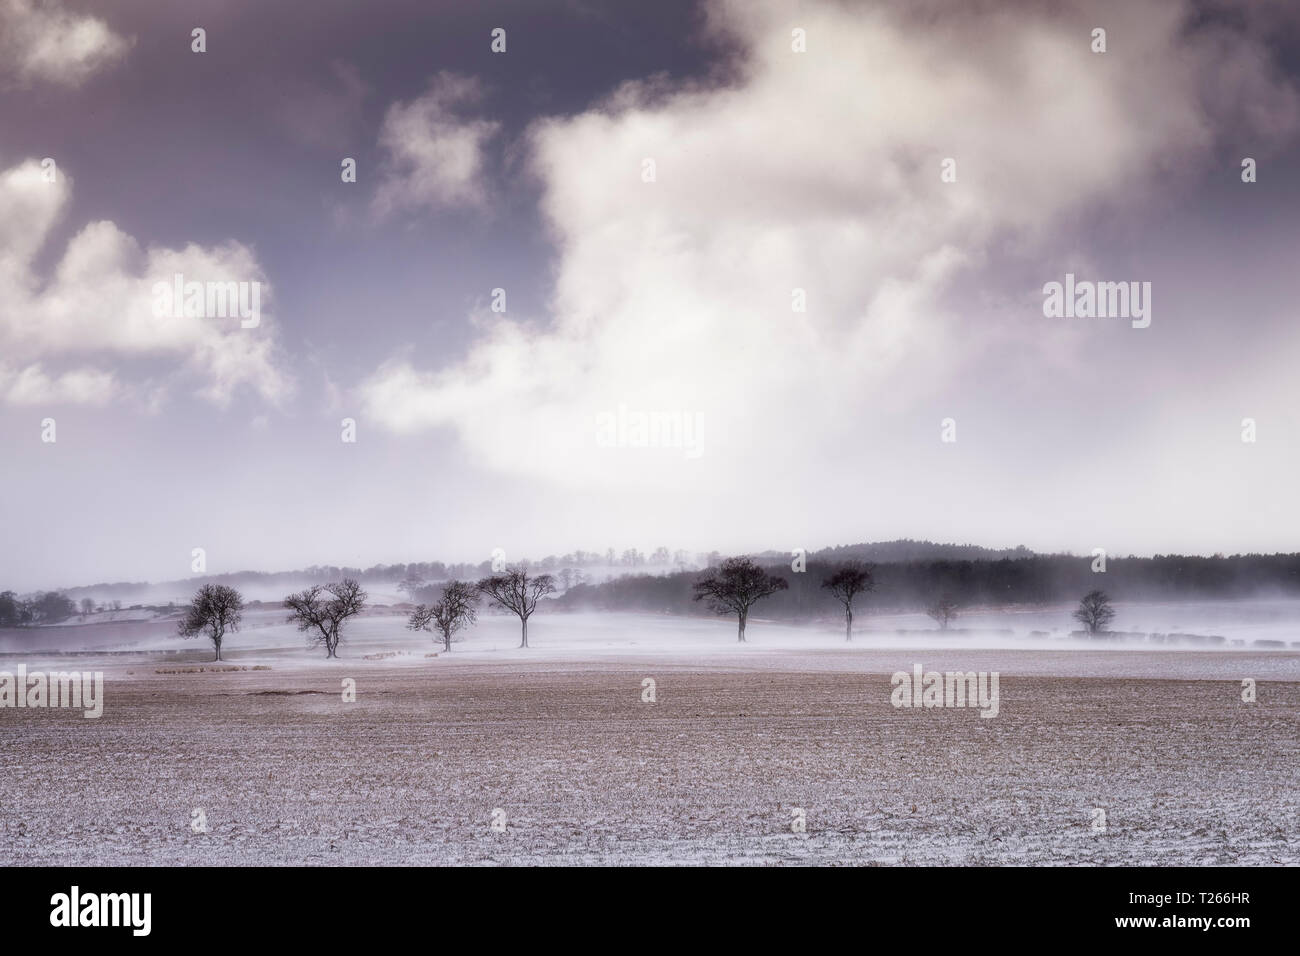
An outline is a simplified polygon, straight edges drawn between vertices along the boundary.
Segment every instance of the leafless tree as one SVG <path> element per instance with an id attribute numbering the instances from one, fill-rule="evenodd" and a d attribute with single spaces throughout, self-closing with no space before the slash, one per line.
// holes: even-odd
<path id="1" fill-rule="evenodd" d="M 708 569 L 702 578 L 693 585 L 695 600 L 706 600 L 714 611 L 721 614 L 737 613 L 738 617 L 738 642 L 744 642 L 747 619 L 751 607 L 757 600 L 789 587 L 785 578 L 769 574 L 747 557 L 734 557 L 723 561 L 719 567 Z"/>
<path id="2" fill-rule="evenodd" d="M 94 603 L 92 599 L 88 598 L 83 598 L 80 602 L 80 610 L 83 618 L 94 612 Z"/>
<path id="3" fill-rule="evenodd" d="M 405 594 L 411 600 L 415 600 L 418 592 L 425 587 L 426 583 L 422 577 L 414 573 L 408 573 L 398 585 L 397 590 Z"/>
<path id="4" fill-rule="evenodd" d="M 288 621 L 296 623 L 300 631 L 308 633 L 309 643 L 326 648 L 328 658 L 335 658 L 341 638 L 341 629 L 345 621 L 363 610 L 368 596 L 355 579 L 345 578 L 342 582 L 329 584 L 325 586 L 315 585 L 305 590 L 288 596 L 283 605 L 291 611 Z"/>
<path id="5" fill-rule="evenodd" d="M 410 615 L 407 627 L 413 630 L 437 630 L 441 635 L 446 653 L 450 651 L 454 635 L 464 628 L 475 623 L 480 593 L 474 584 L 451 579 L 443 588 L 440 600 L 431 605 L 420 604 Z"/>
<path id="6" fill-rule="evenodd" d="M 957 616 L 958 605 L 954 599 L 947 595 L 943 595 L 937 599 L 927 608 L 926 613 L 939 624 L 941 630 L 946 630 L 951 620 Z"/>
<path id="7" fill-rule="evenodd" d="M 852 634 L 853 612 L 852 608 L 854 599 L 857 594 L 873 591 L 875 587 L 871 566 L 855 561 L 850 561 L 836 570 L 822 582 L 821 587 L 830 591 L 835 598 L 844 606 L 846 618 L 846 640 L 851 640 Z"/>
<path id="8" fill-rule="evenodd" d="M 514 613 L 520 618 L 522 629 L 521 649 L 528 647 L 528 621 L 541 597 L 555 593 L 556 589 L 553 577 L 549 573 L 530 577 L 526 565 L 517 565 L 508 568 L 504 573 L 486 577 L 478 582 L 477 589 L 494 605 Z"/>
<path id="9" fill-rule="evenodd" d="M 205 635 L 212 641 L 215 651 L 215 661 L 222 661 L 221 650 L 224 637 L 228 631 L 237 631 L 241 621 L 244 602 L 238 591 L 225 585 L 204 584 L 196 593 L 178 625 L 178 633 L 183 639 Z"/>
<path id="10" fill-rule="evenodd" d="M 562 590 L 567 591 L 572 588 L 585 582 L 585 575 L 581 569 L 572 567 L 564 567 L 558 574 L 559 583 Z"/>
<path id="11" fill-rule="evenodd" d="M 1106 594 L 1100 590 L 1093 590 L 1084 596 L 1073 615 L 1075 619 L 1082 623 L 1091 635 L 1106 630 L 1115 616 L 1115 612 Z"/>

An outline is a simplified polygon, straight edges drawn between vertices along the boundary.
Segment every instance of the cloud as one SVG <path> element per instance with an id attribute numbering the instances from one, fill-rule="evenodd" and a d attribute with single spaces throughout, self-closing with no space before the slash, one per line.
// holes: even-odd
<path id="1" fill-rule="evenodd" d="M 852 439 L 857 422 L 903 418 L 940 384 L 963 374 L 992 355 L 992 375 L 1037 375 L 1049 387 L 1062 336 L 1009 281 L 986 270 L 991 256 L 1013 254 L 1050 279 L 1081 241 L 1083 225 L 1102 213 L 1123 217 L 1205 167 L 1224 132 L 1244 127 L 1257 143 L 1294 133 L 1297 99 L 1252 37 L 1208 22 L 1192 27 L 1191 5 L 884 4 L 871 6 L 728 1 L 708 7 L 709 31 L 737 52 L 725 82 L 631 82 L 579 115 L 541 120 L 530 132 L 532 165 L 544 185 L 540 204 L 559 248 L 550 320 L 534 324 L 496 317 L 461 362 L 426 371 L 398 356 L 377 369 L 358 389 L 369 417 L 396 433 L 449 427 L 481 462 L 500 470 L 572 483 L 664 485 L 685 480 L 681 455 L 610 455 L 598 427 L 614 410 L 696 413 L 704 424 L 703 454 L 693 473 L 706 481 L 752 476 L 768 485 L 772 461 L 837 461 L 846 473 L 874 465 L 870 443 Z M 1110 53 L 1093 54 L 1088 41 L 1097 22 L 1108 24 Z M 955 158 L 958 182 L 941 183 L 940 163 Z M 790 49 L 794 26 L 807 30 L 807 53 Z M 807 312 L 792 311 L 794 289 L 806 290 Z M 654 160 L 655 182 L 641 178 L 646 159 Z M 1004 304 L 1019 293 L 1023 307 L 1009 313 Z"/>
<path id="2" fill-rule="evenodd" d="M 265 277 L 251 250 L 235 241 L 207 248 L 193 243 L 180 249 L 141 246 L 109 220 L 87 223 L 73 236 L 48 278 L 38 275 L 35 263 L 69 201 L 71 184 L 62 172 L 50 183 L 37 160 L 30 160 L 0 173 L 0 207 L 7 211 L 0 223 L 0 395 L 12 403 L 52 402 L 101 403 L 130 393 L 118 373 L 127 369 L 130 378 L 150 379 L 156 396 L 158 375 L 223 405 L 239 387 L 247 387 L 272 403 L 286 397 L 292 386 L 276 362 L 271 320 L 264 315 L 258 328 L 242 328 L 240 318 L 177 318 L 155 315 L 153 289 L 156 282 L 171 282 L 176 274 L 197 282 L 239 281 L 265 283 Z M 263 304 L 269 295 L 269 285 L 262 290 Z"/>
<path id="3" fill-rule="evenodd" d="M 117 386 L 112 373 L 90 368 L 73 369 L 54 378 L 46 374 L 40 364 L 33 364 L 16 373 L 0 367 L 0 393 L 8 404 L 22 405 L 75 404 L 104 405 L 114 396 Z"/>
<path id="4" fill-rule="evenodd" d="M 444 71 L 433 77 L 426 92 L 412 101 L 393 104 L 385 115 L 378 142 L 388 155 L 387 163 L 373 203 L 374 212 L 381 216 L 415 208 L 482 207 L 488 200 L 483 174 L 485 144 L 499 131 L 499 124 L 488 120 L 463 118 L 457 112 L 480 102 L 484 91 L 476 79 Z"/>
<path id="5" fill-rule="evenodd" d="M 78 87 L 92 74 L 122 58 L 133 42 L 113 32 L 104 21 L 96 17 L 67 12 L 58 0 L 0 0 L 0 75 L 7 74 L 22 85 L 43 81 L 70 87 Z"/>

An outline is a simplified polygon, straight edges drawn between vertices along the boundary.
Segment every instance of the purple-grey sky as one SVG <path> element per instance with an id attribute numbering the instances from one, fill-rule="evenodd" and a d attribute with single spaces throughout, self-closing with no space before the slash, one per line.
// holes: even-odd
<path id="1" fill-rule="evenodd" d="M 1295 551 L 1300 508 L 1291 485 L 1300 465 L 1300 330 L 1293 282 L 1300 229 L 1300 12 L 1278 3 L 745 0 L 682 2 L 172 2 L 0 0 L 0 590 L 185 576 L 198 546 L 210 572 L 439 559 L 467 560 L 625 547 L 739 551 L 909 537 L 1089 553 Z M 261 322 L 155 314 L 155 283 L 180 272 L 191 282 L 260 282 Z M 1151 283 L 1150 322 L 1044 315 L 1045 283 L 1082 280 Z M 638 432 L 652 418 L 678 427 L 672 434 Z M 356 159 L 356 182 L 343 182 L 343 159 Z"/>

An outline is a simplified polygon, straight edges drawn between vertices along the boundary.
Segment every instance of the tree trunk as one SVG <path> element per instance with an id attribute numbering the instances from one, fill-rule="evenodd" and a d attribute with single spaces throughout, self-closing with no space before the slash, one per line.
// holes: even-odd
<path id="1" fill-rule="evenodd" d="M 851 606 L 846 606 L 846 641 L 851 641 L 852 637 L 852 626 L 853 616 Z"/>
<path id="2" fill-rule="evenodd" d="M 742 612 L 738 614 L 738 642 L 745 642 L 746 614 Z"/>
<path id="3" fill-rule="evenodd" d="M 522 627 L 522 639 L 520 647 L 523 648 L 528 648 L 528 635 L 527 631 L 528 623 L 527 617 L 521 617 Z"/>

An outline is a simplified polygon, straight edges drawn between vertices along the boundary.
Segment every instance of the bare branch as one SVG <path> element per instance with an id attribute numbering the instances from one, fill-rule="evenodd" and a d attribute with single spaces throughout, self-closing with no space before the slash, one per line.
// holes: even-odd
<path id="1" fill-rule="evenodd" d="M 284 605 L 291 612 L 288 621 L 296 623 L 300 631 L 308 633 L 309 644 L 326 647 L 327 658 L 336 657 L 343 624 L 349 618 L 358 614 L 363 610 L 368 596 L 355 579 L 347 578 L 341 582 L 328 584 L 322 589 L 318 584 L 285 598 Z M 322 592 L 331 595 L 327 600 Z"/>
<path id="2" fill-rule="evenodd" d="M 475 623 L 480 592 L 474 585 L 453 579 L 444 586 L 441 599 L 431 606 L 419 605 L 410 616 L 407 627 L 413 630 L 436 630 L 441 634 L 446 652 L 450 651 L 454 635 L 464 628 Z"/>
<path id="3" fill-rule="evenodd" d="M 821 587 L 830 591 L 835 598 L 839 600 L 845 609 L 846 621 L 846 640 L 852 640 L 853 601 L 857 594 L 874 590 L 875 584 L 872 572 L 872 566 L 856 561 L 850 561 L 839 568 L 822 582 Z"/>
<path id="4" fill-rule="evenodd" d="M 1106 631 L 1115 616 L 1115 612 L 1107 595 L 1102 590 L 1093 590 L 1083 597 L 1078 608 L 1073 615 L 1075 619 L 1082 623 L 1090 634 Z"/>
<path id="5" fill-rule="evenodd" d="M 490 576 L 479 581 L 476 587 L 492 604 L 517 615 L 521 621 L 522 636 L 521 647 L 528 647 L 527 622 L 534 611 L 540 598 L 555 593 L 556 589 L 553 576 L 545 574 L 529 577 L 526 565 L 517 565 L 507 569 L 505 573 Z"/>
<path id="6" fill-rule="evenodd" d="M 738 641 L 743 642 L 749 609 L 757 600 L 789 587 L 785 578 L 769 574 L 747 557 L 736 557 L 725 560 L 719 568 L 710 568 L 693 586 L 695 600 L 705 600 L 713 611 L 722 614 L 736 613 L 738 617 Z"/>
<path id="7" fill-rule="evenodd" d="M 221 660 L 221 649 L 225 633 L 229 631 L 237 631 L 242 620 L 243 600 L 238 591 L 225 585 L 205 584 L 197 591 L 178 626 L 178 634 L 184 639 L 204 634 L 213 642 L 217 662 Z"/>

